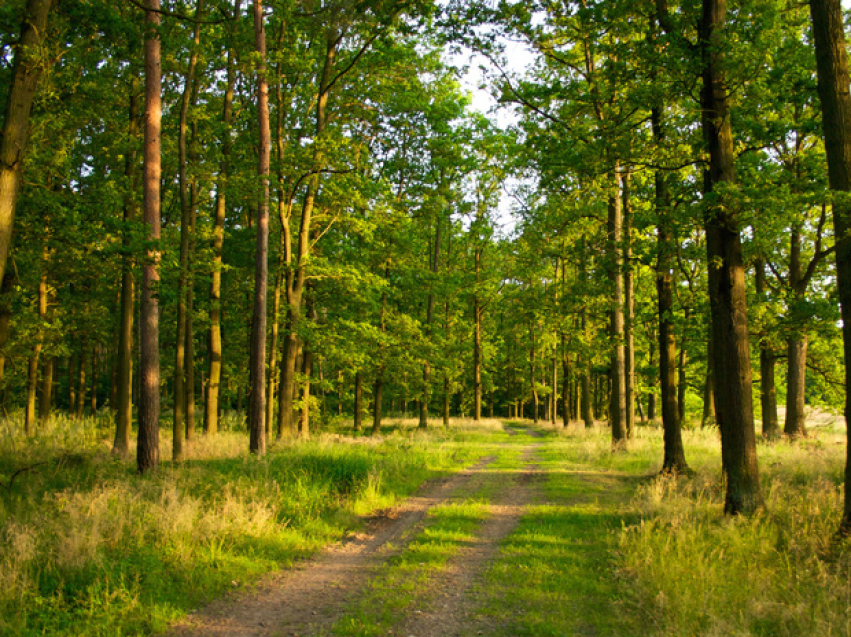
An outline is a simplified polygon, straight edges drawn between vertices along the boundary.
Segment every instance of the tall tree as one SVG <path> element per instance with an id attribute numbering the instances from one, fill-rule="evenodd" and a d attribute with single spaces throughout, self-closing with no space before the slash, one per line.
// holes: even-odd
<path id="1" fill-rule="evenodd" d="M 722 463 L 726 481 L 725 512 L 730 514 L 749 513 L 762 505 L 754 431 L 745 275 L 738 215 L 734 192 L 736 182 L 734 165 L 735 155 L 728 103 L 729 90 L 725 70 L 725 38 L 726 0 L 704 0 L 699 32 L 703 82 L 701 94 L 702 126 L 709 153 L 709 165 L 705 182 L 706 197 L 705 222 L 709 264 L 709 290 L 716 371 L 716 407 L 722 442 Z"/>
<path id="2" fill-rule="evenodd" d="M 258 174 L 260 181 L 255 260 L 255 284 L 250 353 L 251 397 L 249 417 L 250 451 L 260 456 L 265 453 L 266 379 L 266 346 L 268 263 L 269 217 L 271 137 L 269 113 L 269 90 L 266 72 L 266 43 L 262 0 L 254 0 L 253 6 L 255 41 L 257 60 L 258 120 L 259 130 Z"/>
<path id="3" fill-rule="evenodd" d="M 159 462 L 160 369 L 159 334 L 159 307 L 157 288 L 159 280 L 159 244 L 161 225 L 160 211 L 162 90 L 161 44 L 159 32 L 161 21 L 159 0 L 147 0 L 145 15 L 146 28 L 145 43 L 145 96 L 143 178 L 143 216 L 152 246 L 148 248 L 144 265 L 140 305 L 140 381 L 138 418 L 137 467 L 141 474 L 155 469 Z"/>
<path id="4" fill-rule="evenodd" d="M 848 368 L 851 357 L 851 234 L 851 199 L 843 193 L 851 192 L 851 95 L 849 91 L 849 75 L 841 0 L 810 0 L 810 6 L 818 75 L 818 92 L 821 103 L 829 185 L 838 195 L 832 200 L 834 232 L 836 244 L 837 284 L 840 297 L 845 366 L 845 398 L 844 413 L 847 424 L 851 415 L 851 373 Z M 840 530 L 841 535 L 851 535 L 851 427 L 848 427 L 848 442 L 846 448 L 844 507 Z"/>

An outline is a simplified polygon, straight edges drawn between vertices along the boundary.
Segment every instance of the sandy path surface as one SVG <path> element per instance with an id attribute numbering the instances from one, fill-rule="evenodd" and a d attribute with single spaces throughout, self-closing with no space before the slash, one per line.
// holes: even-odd
<path id="1" fill-rule="evenodd" d="M 530 444 L 524 450 L 525 467 L 519 472 L 498 474 L 487 470 L 494 457 L 483 458 L 478 464 L 427 488 L 422 494 L 408 499 L 398 507 L 384 512 L 372 520 L 366 531 L 343 543 L 328 547 L 317 556 L 292 569 L 270 576 L 254 589 L 217 601 L 189 616 L 167 633 L 171 637 L 191 637 L 303 636 L 327 632 L 388 558 L 401 552 L 423 527 L 429 508 L 468 497 L 490 481 L 498 480 L 505 485 L 493 500 L 489 516 L 479 531 L 477 540 L 464 548 L 429 584 L 430 597 L 424 610 L 415 609 L 393 635 L 440 636 L 476 634 L 485 627 L 475 627 L 469 613 L 477 580 L 497 553 L 500 541 L 514 530 L 526 505 L 535 499 L 534 479 L 537 471 L 531 461 L 536 444 Z"/>

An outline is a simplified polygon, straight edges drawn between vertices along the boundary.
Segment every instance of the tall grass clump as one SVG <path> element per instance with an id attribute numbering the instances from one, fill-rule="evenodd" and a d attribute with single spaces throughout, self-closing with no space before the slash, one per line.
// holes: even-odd
<path id="1" fill-rule="evenodd" d="M 178 466 L 165 461 L 154 475 L 138 476 L 132 463 L 112 458 L 109 420 L 53 418 L 49 426 L 30 439 L 23 436 L 19 421 L 0 424 L 0 544 L 0 635 L 142 635 L 164 630 L 168 623 L 229 588 L 252 582 L 264 573 L 283 567 L 354 530 L 362 515 L 397 502 L 425 480 L 471 460 L 474 451 L 451 444 L 448 437 L 434 445 L 408 434 L 362 443 L 335 442 L 326 436 L 314 441 L 284 444 L 260 459 L 249 455 L 246 434 L 234 429 L 209 440 L 201 436 L 190 445 L 189 460 Z M 162 458 L 170 457 L 167 439 L 171 433 L 163 432 Z"/>
<path id="2" fill-rule="evenodd" d="M 656 477 L 640 487 L 633 504 L 641 514 L 642 522 L 624 529 L 620 537 L 621 577 L 633 610 L 656 635 L 762 635 L 775 637 L 851 635 L 851 545 L 837 541 L 835 535 L 842 513 L 840 483 L 845 447 L 836 443 L 837 432 L 825 429 L 813 432 L 809 438 L 793 442 L 759 443 L 758 451 L 766 508 L 754 516 L 729 518 L 723 515 L 724 490 L 720 471 L 720 446 L 711 430 L 685 432 L 686 455 L 696 474 L 692 477 Z"/>

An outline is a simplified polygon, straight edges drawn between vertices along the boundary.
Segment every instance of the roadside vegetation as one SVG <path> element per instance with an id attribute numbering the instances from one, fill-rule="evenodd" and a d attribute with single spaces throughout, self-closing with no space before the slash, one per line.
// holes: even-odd
<path id="1" fill-rule="evenodd" d="M 163 631 L 173 621 L 227 591 L 249 587 L 267 573 L 287 567 L 362 527 L 367 516 L 397 504 L 425 481 L 493 457 L 485 480 L 462 498 L 437 505 L 408 544 L 400 546 L 336 622 L 333 635 L 386 635 L 410 615 L 433 604 L 434 580 L 475 537 L 506 477 L 519 471 L 521 446 L 535 442 L 536 495 L 470 595 L 471 614 L 504 635 L 596 634 L 601 635 L 851 635 L 851 547 L 834 536 L 842 511 L 841 489 L 845 431 L 836 420 L 821 420 L 804 441 L 758 443 L 766 508 L 752 517 L 724 517 L 718 433 L 714 428 L 685 430 L 684 439 L 693 476 L 661 477 L 661 428 L 639 426 L 627 452 L 612 452 L 610 432 L 604 426 L 567 428 L 516 421 L 510 434 L 499 421 L 453 421 L 450 427 L 418 432 L 415 420 L 388 419 L 380 437 L 352 436 L 342 429 L 327 431 L 310 440 L 277 446 L 261 459 L 246 453 L 245 434 L 232 423 L 215 439 L 198 438 L 179 471 L 166 462 L 152 475 L 140 476 L 133 465 L 110 456 L 107 422 L 56 419 L 35 438 L 25 440 L 9 419 L 0 433 L 0 635 L 146 635 Z M 535 426 L 540 437 L 533 440 L 524 431 Z"/>

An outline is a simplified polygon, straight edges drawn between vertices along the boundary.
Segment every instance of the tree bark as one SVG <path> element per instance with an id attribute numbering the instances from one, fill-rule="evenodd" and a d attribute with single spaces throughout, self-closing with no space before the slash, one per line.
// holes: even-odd
<path id="1" fill-rule="evenodd" d="M 189 110 L 192 105 L 200 35 L 200 23 L 196 22 L 194 28 L 193 47 L 185 77 L 179 119 L 178 147 L 179 163 L 179 194 L 181 214 L 180 235 L 176 341 L 175 348 L 173 428 L 173 461 L 178 462 L 183 460 L 184 455 L 185 419 L 187 407 L 186 392 L 186 363 L 187 299 L 191 214 L 190 188 L 187 164 L 187 141 L 189 126 L 188 122 Z M 200 17 L 203 10 L 203 0 L 197 0 L 195 16 Z"/>
<path id="2" fill-rule="evenodd" d="M 734 157 L 735 152 L 727 103 L 728 92 L 724 72 L 724 49 L 723 39 L 726 11 L 726 0 L 703 0 L 703 12 L 700 30 L 703 62 L 701 102 L 704 134 L 709 151 L 709 168 L 706 181 L 705 218 L 709 267 L 709 291 L 716 370 L 717 416 L 722 440 L 722 465 L 726 480 L 725 512 L 729 514 L 749 513 L 762 506 L 755 442 L 745 278 L 741 239 L 735 209 L 729 190 L 735 187 Z"/>
<path id="3" fill-rule="evenodd" d="M 226 196 L 230 167 L 230 159 L 232 146 L 231 133 L 233 118 L 233 103 L 236 81 L 236 66 L 234 49 L 235 26 L 229 35 L 227 58 L 227 84 L 224 96 L 222 120 L 224 131 L 222 145 L 222 152 L 216 186 L 214 222 L 212 232 L 213 261 L 209 299 L 210 326 L 208 333 L 208 378 L 205 403 L 204 428 L 207 435 L 215 435 L 218 430 L 218 420 L 222 371 L 221 301 L 224 230 L 226 215 Z M 241 0 L 235 0 L 233 25 L 237 25 L 241 9 Z"/>
<path id="4" fill-rule="evenodd" d="M 157 288 L 159 281 L 159 248 L 148 249 L 144 266 L 140 305 L 140 382 L 137 451 L 137 466 L 140 474 L 155 470 L 159 463 L 160 369 L 159 336 L 159 313 Z M 161 127 L 162 112 L 161 99 L 161 45 L 158 32 L 160 21 L 160 0 L 147 0 L 146 21 L 148 30 L 145 41 L 145 96 L 143 204 L 144 219 L 148 232 L 148 238 L 155 244 L 159 243 L 160 233 Z"/>
<path id="5" fill-rule="evenodd" d="M 767 335 L 763 334 L 759 341 L 760 357 L 760 394 L 762 425 L 762 434 L 764 438 L 770 440 L 779 437 L 779 432 L 776 398 L 775 367 L 775 357 L 770 345 L 766 338 Z M 762 259 L 757 259 L 755 263 L 755 281 L 757 296 L 762 300 L 766 291 L 765 265 Z"/>
<path id="6" fill-rule="evenodd" d="M 794 326 L 793 330 L 787 341 L 787 389 L 784 433 L 791 438 L 803 437 L 807 436 L 805 409 L 806 367 L 808 340 L 807 333 L 803 327 Z M 801 256 L 801 224 L 794 224 L 791 229 L 790 244 L 790 260 L 788 280 L 793 302 L 799 303 L 805 301 L 806 287 Z"/>
<path id="7" fill-rule="evenodd" d="M 266 442 L 265 432 L 266 402 L 266 348 L 268 269 L 269 209 L 270 186 L 269 182 L 271 143 L 269 112 L 268 82 L 266 75 L 266 45 L 264 23 L 264 13 L 262 0 L 253 0 L 254 16 L 255 48 L 258 56 L 257 63 L 258 115 L 259 135 L 258 174 L 261 183 L 259 195 L 255 257 L 255 285 L 251 336 L 250 365 L 252 382 L 249 415 L 250 451 L 259 456 L 265 454 Z"/>
<path id="8" fill-rule="evenodd" d="M 353 431 L 358 432 L 361 430 L 362 426 L 363 394 L 362 381 L 362 373 L 358 370 L 355 374 L 354 410 L 354 422 Z"/>
<path id="9" fill-rule="evenodd" d="M 849 74 L 841 5 L 840 0 L 810 0 L 818 76 L 818 92 L 821 104 L 829 185 L 831 190 L 843 193 L 851 192 L 851 96 L 849 92 Z M 851 415 L 851 373 L 848 366 L 851 361 L 851 235 L 851 204 L 847 197 L 838 196 L 833 203 L 834 235 L 836 239 L 837 286 L 840 298 L 845 367 L 845 400 L 844 413 L 847 424 Z M 851 535 L 851 427 L 847 427 L 848 437 L 845 479 L 843 516 L 839 529 L 842 535 Z"/>
<path id="10" fill-rule="evenodd" d="M 623 178 L 623 249 L 624 306 L 625 312 L 624 330 L 625 350 L 625 392 L 626 396 L 625 425 L 627 438 L 632 438 L 634 434 L 635 414 L 635 364 L 634 327 L 634 295 L 635 287 L 633 271 L 631 263 L 632 255 L 631 239 L 632 227 L 632 214 L 630 194 L 630 175 L 627 171 Z"/>
<path id="11" fill-rule="evenodd" d="M 659 371 L 664 447 L 663 473 L 684 473 L 688 471 L 682 438 L 680 413 L 678 405 L 678 387 L 674 317 L 673 274 L 673 256 L 676 250 L 675 238 L 670 234 L 670 201 L 665 174 L 660 169 L 655 172 L 655 203 L 657 215 L 657 258 L 656 277 L 658 301 L 659 331 Z M 661 108 L 652 108 L 651 114 L 655 143 L 661 147 L 665 142 Z"/>
<path id="12" fill-rule="evenodd" d="M 430 268 L 434 277 L 429 289 L 427 304 L 425 335 L 427 339 L 431 339 L 435 300 L 433 287 L 439 271 L 442 223 L 441 215 L 437 214 L 434 244 Z M 428 425 L 428 407 L 430 383 L 430 364 L 428 360 L 423 363 L 422 385 L 422 397 L 419 403 L 419 420 L 418 427 L 425 430 Z"/>
<path id="13" fill-rule="evenodd" d="M 129 190 L 124 194 L 123 211 L 124 225 L 122 243 L 125 253 L 122 259 L 122 277 L 119 318 L 118 351 L 116 369 L 115 433 L 112 454 L 126 460 L 129 453 L 132 414 L 133 329 L 135 305 L 135 277 L 133 271 L 134 262 L 130 254 L 130 224 L 138 218 L 138 206 L 132 193 L 138 183 L 137 154 L 134 143 L 139 135 L 139 114 L 138 79 L 131 73 L 128 135 L 131 146 L 126 155 L 125 170 Z"/>
<path id="14" fill-rule="evenodd" d="M 29 120 L 33 102 L 41 72 L 40 50 L 45 38 L 48 15 L 54 0 L 28 0 L 25 7 L 20 36 L 15 48 L 10 85 L 5 107 L 2 134 L 0 138 L 0 280 L 3 279 L 10 250 L 16 203 L 21 185 L 25 152 L 30 130 Z"/>
<path id="15" fill-rule="evenodd" d="M 615 170 L 608 208 L 608 237 L 607 244 L 608 272 L 612 288 L 610 316 L 610 333 L 612 352 L 610 364 L 610 374 L 612 387 L 610 409 L 613 446 L 618 446 L 626 441 L 628 434 L 627 428 L 626 361 L 624 338 L 624 286 L 622 252 L 623 232 L 623 218 L 622 199 L 620 189 L 620 174 Z"/>
<path id="16" fill-rule="evenodd" d="M 338 46 L 340 42 L 339 32 L 333 27 L 327 31 L 325 53 L 318 86 L 315 121 L 315 148 L 312 160 L 313 174 L 309 179 L 303 204 L 298 237 L 298 249 L 293 267 L 288 268 L 286 291 L 288 310 L 289 331 L 285 338 L 284 351 L 281 372 L 278 431 L 290 436 L 293 430 L 292 421 L 292 398 L 296 366 L 293 350 L 296 341 L 309 257 L 312 216 L 320 183 L 319 173 L 324 161 L 318 140 L 322 138 L 327 122 L 327 106 Z"/>

